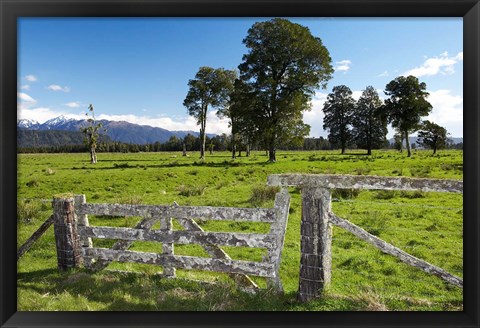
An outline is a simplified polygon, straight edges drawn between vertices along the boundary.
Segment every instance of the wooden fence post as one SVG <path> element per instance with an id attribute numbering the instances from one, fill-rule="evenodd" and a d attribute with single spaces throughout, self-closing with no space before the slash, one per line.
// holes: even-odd
<path id="1" fill-rule="evenodd" d="M 80 226 L 89 226 L 89 222 L 88 217 L 85 213 L 84 215 L 76 215 L 77 219 L 77 225 Z M 84 247 L 93 247 L 92 240 L 90 237 L 82 237 L 80 238 L 81 242 L 81 246 Z M 86 203 L 86 196 L 84 195 L 75 195 L 74 198 L 75 206 Z"/>
<path id="2" fill-rule="evenodd" d="M 331 194 L 329 190 L 324 188 L 319 188 L 311 185 L 307 185 L 302 188 L 302 207 L 301 230 L 301 259 L 299 283 L 298 301 L 305 302 L 320 296 L 325 288 L 330 283 L 331 277 L 331 256 L 332 228 L 329 222 L 329 212 L 331 212 Z"/>
<path id="3" fill-rule="evenodd" d="M 57 262 L 59 271 L 77 267 L 83 262 L 81 243 L 77 231 L 77 224 L 74 209 L 74 197 L 63 198 L 59 197 L 54 197 L 53 201 L 54 215 L 54 229 L 57 253 Z"/>
<path id="4" fill-rule="evenodd" d="M 275 277 L 267 279 L 267 286 L 274 288 L 277 292 L 283 293 L 283 286 L 280 279 L 279 273 L 281 260 L 281 256 L 284 242 L 290 205 L 290 197 L 286 188 L 282 188 L 280 192 L 276 194 L 274 206 L 276 214 L 276 220 L 271 225 L 270 231 L 269 233 L 277 236 L 276 245 L 275 249 L 269 249 L 268 253 L 269 261 L 274 263 L 275 269 Z"/>
<path id="5" fill-rule="evenodd" d="M 162 218 L 161 218 L 160 222 L 161 226 L 160 230 L 166 232 L 171 232 L 172 230 L 172 218 L 166 217 Z M 174 253 L 174 243 L 162 243 L 162 248 L 163 254 L 168 255 L 173 255 Z M 176 269 L 170 265 L 167 265 L 163 266 L 163 274 L 167 277 L 175 277 L 176 275 Z"/>

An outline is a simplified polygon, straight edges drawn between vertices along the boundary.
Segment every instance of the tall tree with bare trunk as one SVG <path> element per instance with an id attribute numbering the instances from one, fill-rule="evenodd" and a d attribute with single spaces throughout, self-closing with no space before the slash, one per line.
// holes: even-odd
<path id="1" fill-rule="evenodd" d="M 228 105 L 230 95 L 233 90 L 233 86 L 236 76 L 236 72 L 231 70 L 226 70 L 222 68 L 215 69 L 210 67 L 202 66 L 196 74 L 194 79 L 188 81 L 189 90 L 183 104 L 187 109 L 189 114 L 197 119 L 197 124 L 200 125 L 200 136 L 201 142 L 200 157 L 203 161 L 205 157 L 206 129 L 207 115 L 209 108 L 221 109 Z"/>

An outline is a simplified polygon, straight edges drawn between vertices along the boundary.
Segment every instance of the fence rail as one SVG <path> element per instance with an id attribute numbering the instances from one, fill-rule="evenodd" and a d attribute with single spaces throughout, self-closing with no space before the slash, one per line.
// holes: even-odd
<path id="1" fill-rule="evenodd" d="M 81 215 L 116 216 L 130 216 L 153 217 L 170 217 L 178 219 L 185 219 L 190 218 L 214 220 L 222 220 L 233 219 L 237 221 L 274 223 L 276 219 L 275 210 L 266 208 L 242 208 L 220 207 L 198 206 L 177 206 L 179 207 L 165 205 L 161 206 L 155 205 L 140 205 L 118 204 L 96 204 L 86 203 L 78 206 L 76 210 L 77 214 Z"/>
<path id="2" fill-rule="evenodd" d="M 333 189 L 355 189 L 378 190 L 392 190 L 415 191 L 417 190 L 429 192 L 446 192 L 463 193 L 463 181 L 457 180 L 412 178 L 402 177 L 367 176 L 357 175 L 336 175 L 304 174 L 276 174 L 268 176 L 267 184 L 271 185 L 292 186 L 300 186 Z"/>
<path id="3" fill-rule="evenodd" d="M 398 258 L 403 262 L 436 276 L 456 286 L 463 288 L 463 280 L 449 273 L 442 269 L 415 257 L 369 233 L 363 229 L 350 222 L 335 215 L 331 209 L 331 189 L 401 190 L 406 191 L 444 192 L 463 193 L 463 181 L 453 180 L 407 178 L 403 177 L 362 176 L 354 175 L 325 175 L 303 174 L 277 174 L 268 176 L 267 184 L 277 186 L 299 186 L 302 190 L 301 246 L 301 258 L 298 297 L 300 301 L 308 301 L 321 295 L 325 287 L 329 284 L 331 279 L 332 248 L 332 224 L 344 229 L 373 245 L 382 251 Z"/>
<path id="4" fill-rule="evenodd" d="M 87 203 L 84 195 L 54 198 L 54 209 L 55 227 L 58 261 L 60 270 L 83 264 L 93 270 L 104 269 L 111 261 L 150 264 L 163 266 L 163 274 L 168 277 L 176 277 L 175 268 L 211 271 L 227 273 L 245 287 L 259 288 L 247 275 L 252 275 L 267 278 L 268 285 L 279 291 L 283 290 L 279 275 L 279 270 L 290 201 L 290 197 L 287 190 L 283 188 L 276 196 L 273 208 L 233 208 L 225 207 L 162 205 L 95 204 Z M 270 223 L 270 230 L 267 234 L 230 232 L 205 232 L 193 219 L 240 221 L 240 222 L 263 222 Z M 87 215 L 134 217 L 142 217 L 134 228 L 118 227 L 90 226 Z M 231 259 L 219 246 L 249 247 L 267 249 L 267 255 L 260 262 Z M 203 247 L 212 258 L 174 255 L 174 244 L 197 244 Z M 141 252 L 128 250 L 134 241 L 149 241 L 162 243 L 162 253 Z M 111 248 L 102 248 L 94 247 L 92 241 L 98 239 L 112 239 L 117 240 Z M 177 220 L 187 230 L 173 230 L 172 220 Z M 160 229 L 152 230 L 153 225 L 160 221 Z"/>

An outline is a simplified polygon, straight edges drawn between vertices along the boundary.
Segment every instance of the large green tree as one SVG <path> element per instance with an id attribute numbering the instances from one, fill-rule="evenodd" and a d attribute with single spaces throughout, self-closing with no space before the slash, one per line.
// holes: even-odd
<path id="1" fill-rule="evenodd" d="M 323 110 L 325 115 L 323 121 L 323 129 L 329 130 L 328 140 L 333 146 L 341 148 L 341 153 L 345 155 L 346 147 L 351 141 L 353 136 L 351 128 L 355 106 L 355 101 L 352 95 L 352 91 L 346 85 L 334 86 L 332 92 L 327 96 L 327 100 L 324 105 Z"/>
<path id="2" fill-rule="evenodd" d="M 316 89 L 325 87 L 333 72 L 330 55 L 320 38 L 313 36 L 308 28 L 281 18 L 276 18 L 268 21 L 255 23 L 248 31 L 247 37 L 242 41 L 248 49 L 248 53 L 243 56 L 243 61 L 239 66 L 240 78 L 245 85 L 243 91 L 248 94 L 242 98 L 248 100 L 244 107 L 244 115 L 255 127 L 254 129 L 261 138 L 260 142 L 268 148 L 269 161 L 276 162 L 276 146 L 282 142 L 287 142 L 296 137 L 304 137 L 310 127 L 303 123 L 303 112 L 310 109 L 310 101 Z"/>
<path id="3" fill-rule="evenodd" d="M 200 125 L 200 138 L 201 140 L 200 155 L 201 160 L 205 158 L 206 129 L 207 114 L 209 109 L 221 109 L 228 105 L 230 95 L 233 90 L 234 83 L 237 73 L 231 70 L 226 70 L 222 68 L 215 69 L 210 67 L 202 66 L 193 79 L 188 81 L 189 90 L 183 104 L 187 109 L 189 114 L 197 119 L 197 124 Z"/>
<path id="4" fill-rule="evenodd" d="M 363 92 L 356 105 L 355 111 L 352 119 L 353 133 L 353 138 L 358 148 L 362 148 L 367 149 L 367 154 L 370 155 L 373 148 L 380 148 L 386 145 L 387 124 L 386 120 L 382 118 L 379 111 L 382 105 L 382 102 L 376 90 L 372 86 L 368 86 Z"/>
<path id="5" fill-rule="evenodd" d="M 232 159 L 236 158 L 237 145 L 238 147 L 243 143 L 248 141 L 248 136 L 253 133 L 253 125 L 249 121 L 248 113 L 245 112 L 245 109 L 251 106 L 251 100 L 247 98 L 249 96 L 246 90 L 246 86 L 240 79 L 236 79 L 234 83 L 234 88 L 232 93 L 230 94 L 229 105 L 224 107 L 216 113 L 221 118 L 229 118 L 229 126 L 231 129 L 231 139 L 230 137 L 232 152 Z"/>
<path id="6" fill-rule="evenodd" d="M 405 141 L 408 155 L 406 156 L 411 157 L 411 149 L 409 139 L 410 134 L 418 130 L 422 117 L 428 115 L 432 109 L 432 105 L 425 99 L 429 95 L 426 91 L 426 84 L 423 82 L 419 82 L 418 78 L 410 75 L 406 77 L 402 76 L 398 77 L 387 84 L 385 94 L 391 98 L 386 99 L 382 109 L 384 117 L 391 123 L 394 128 L 401 133 Z"/>
<path id="7" fill-rule="evenodd" d="M 421 146 L 428 148 L 433 149 L 433 154 L 435 154 L 438 149 L 445 148 L 447 144 L 448 140 L 448 133 L 446 129 L 432 122 L 426 120 L 422 122 L 422 123 L 418 132 L 418 138 L 417 143 Z"/>

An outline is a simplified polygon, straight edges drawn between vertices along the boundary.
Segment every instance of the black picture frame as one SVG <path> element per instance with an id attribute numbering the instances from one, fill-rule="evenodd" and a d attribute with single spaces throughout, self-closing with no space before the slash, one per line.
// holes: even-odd
<path id="1" fill-rule="evenodd" d="M 1 150 L 0 173 L 0 241 L 1 245 L 0 282 L 0 327 L 187 327 L 191 326 L 230 327 L 236 326 L 261 327 L 306 326 L 337 327 L 479 327 L 479 226 L 480 186 L 478 182 L 480 167 L 479 101 L 480 21 L 480 5 L 478 0 L 302 0 L 145 0 L 141 1 L 129 0 L 96 1 L 92 0 L 69 1 L 61 0 L 0 0 L 1 41 L 0 140 Z M 128 17 L 174 16 L 209 17 L 273 17 L 277 16 L 302 17 L 463 17 L 464 23 L 464 232 L 464 312 L 295 312 L 207 312 L 16 312 L 16 305 L 16 204 L 16 160 L 17 24 L 18 17 L 56 17 L 61 16 Z"/>

